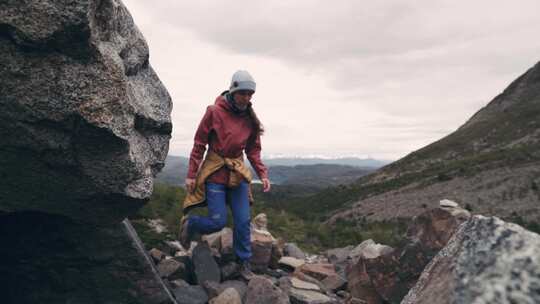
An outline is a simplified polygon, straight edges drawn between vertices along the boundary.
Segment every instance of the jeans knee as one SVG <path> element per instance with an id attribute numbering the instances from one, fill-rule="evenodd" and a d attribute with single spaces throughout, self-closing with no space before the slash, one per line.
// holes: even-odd
<path id="1" fill-rule="evenodd" d="M 227 218 L 225 217 L 220 214 L 217 214 L 213 216 L 212 215 L 211 219 L 213 226 L 213 230 L 217 231 L 221 230 L 225 227 Z"/>

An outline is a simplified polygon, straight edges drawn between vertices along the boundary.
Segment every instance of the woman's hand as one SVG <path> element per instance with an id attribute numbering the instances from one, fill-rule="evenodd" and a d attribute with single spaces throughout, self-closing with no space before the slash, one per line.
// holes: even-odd
<path id="1" fill-rule="evenodd" d="M 185 183 L 186 188 L 189 193 L 192 193 L 194 191 L 195 187 L 195 179 L 190 178 L 186 178 Z"/>
<path id="2" fill-rule="evenodd" d="M 267 178 L 263 178 L 262 180 L 263 188 L 263 192 L 269 192 L 271 188 L 271 184 L 269 179 Z"/>

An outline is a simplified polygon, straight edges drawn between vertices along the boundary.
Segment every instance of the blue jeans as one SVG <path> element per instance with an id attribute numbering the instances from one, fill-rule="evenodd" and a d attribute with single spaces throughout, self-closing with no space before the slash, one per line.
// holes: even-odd
<path id="1" fill-rule="evenodd" d="M 206 183 L 206 197 L 208 208 L 208 217 L 194 215 L 190 215 L 188 219 L 188 229 L 189 233 L 196 233 L 207 234 L 219 231 L 225 227 L 227 220 L 227 215 L 226 198 L 228 193 L 231 199 L 230 203 L 234 222 L 233 237 L 233 247 L 236 255 L 242 262 L 251 259 L 250 218 L 250 207 L 248 195 L 248 189 L 249 185 L 246 181 L 242 181 L 238 187 L 232 188 L 227 188 L 224 184 L 210 183 Z"/>

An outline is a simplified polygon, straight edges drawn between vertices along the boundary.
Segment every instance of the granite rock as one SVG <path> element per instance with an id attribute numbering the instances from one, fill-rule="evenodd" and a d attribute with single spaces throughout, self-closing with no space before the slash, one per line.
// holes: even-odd
<path id="1" fill-rule="evenodd" d="M 249 281 L 247 293 L 244 300 L 246 304 L 286 304 L 290 303 L 288 295 L 284 291 L 273 284 L 271 280 L 261 276 L 256 276 Z"/>
<path id="2" fill-rule="evenodd" d="M 420 303 L 540 303 L 540 235 L 526 230 L 520 226 L 505 222 L 495 217 L 474 216 L 468 221 L 461 225 L 445 247 L 436 255 L 426 267 L 415 286 L 411 289 L 403 300 L 403 304 Z"/>
<path id="3" fill-rule="evenodd" d="M 150 65 L 148 47 L 126 7 L 119 0 L 25 1 L 0 1 L 0 54 L 0 161 L 0 211 L 7 216 L 0 216 L 0 227 L 10 233 L 0 233 L 0 255 L 2 259 L 11 255 L 5 247 L 18 254 L 7 263 L 0 260 L 0 271 L 4 280 L 1 287 L 11 292 L 2 298 L 3 302 L 88 303 L 98 298 L 112 303 L 143 301 L 149 303 L 161 303 L 167 297 L 162 289 L 162 280 L 156 277 L 146 253 L 139 250 L 134 239 L 122 223 L 123 219 L 135 213 L 150 197 L 153 187 L 153 179 L 163 166 L 171 135 L 171 98 Z M 21 240 L 31 240 L 32 247 Z M 28 284 L 37 280 L 41 284 Z"/>

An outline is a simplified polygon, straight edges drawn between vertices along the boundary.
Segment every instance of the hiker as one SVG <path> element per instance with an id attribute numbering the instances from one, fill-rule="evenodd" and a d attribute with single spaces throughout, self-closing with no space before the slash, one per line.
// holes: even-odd
<path id="1" fill-rule="evenodd" d="M 240 265 L 240 275 L 248 281 L 253 275 L 250 268 L 251 249 L 250 228 L 250 206 L 253 202 L 250 184 L 252 180 L 251 172 L 244 162 L 243 150 L 262 183 L 264 192 L 270 191 L 271 185 L 266 167 L 260 159 L 261 145 L 261 136 L 264 130 L 252 107 L 251 99 L 256 90 L 256 84 L 252 76 L 246 71 L 239 70 L 233 74 L 229 90 L 225 91 L 216 98 L 214 105 L 208 106 L 194 137 L 194 144 L 190 157 L 186 185 L 187 193 L 184 202 L 184 215 L 181 220 L 179 238 L 183 248 L 188 249 L 195 234 L 207 234 L 219 231 L 225 226 L 227 219 L 227 203 L 231 208 L 234 222 L 233 237 L 234 252 Z M 191 208 L 205 204 L 208 209 L 208 216 L 187 215 Z M 202 159 L 208 143 L 208 151 L 203 162 Z"/>

